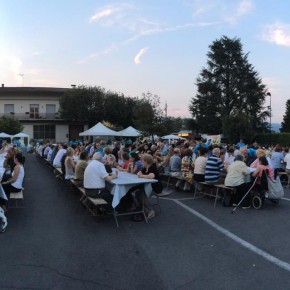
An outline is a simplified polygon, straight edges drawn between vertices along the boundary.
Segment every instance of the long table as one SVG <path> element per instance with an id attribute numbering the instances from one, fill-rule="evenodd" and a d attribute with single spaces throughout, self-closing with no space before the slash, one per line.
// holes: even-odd
<path id="1" fill-rule="evenodd" d="M 113 196 L 112 207 L 115 208 L 120 202 L 121 198 L 125 196 L 128 191 L 128 190 L 137 185 L 143 184 L 146 195 L 149 197 L 152 191 L 151 183 L 159 182 L 155 179 L 152 179 L 140 178 L 135 174 L 131 174 L 126 172 L 120 171 L 117 178 L 112 180 L 109 182 L 107 184 Z"/>

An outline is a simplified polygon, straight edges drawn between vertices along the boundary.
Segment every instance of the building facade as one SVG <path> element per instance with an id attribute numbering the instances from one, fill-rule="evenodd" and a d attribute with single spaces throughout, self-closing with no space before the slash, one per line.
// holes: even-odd
<path id="1" fill-rule="evenodd" d="M 29 135 L 31 139 L 40 140 L 48 139 L 52 142 L 67 142 L 71 140 L 76 140 L 79 136 L 78 134 L 87 128 L 82 124 L 73 124 L 68 121 L 61 118 L 59 100 L 69 88 L 24 87 L 6 87 L 2 84 L 0 88 L 0 118 L 4 116 L 19 120 L 24 127 L 23 132 Z"/>

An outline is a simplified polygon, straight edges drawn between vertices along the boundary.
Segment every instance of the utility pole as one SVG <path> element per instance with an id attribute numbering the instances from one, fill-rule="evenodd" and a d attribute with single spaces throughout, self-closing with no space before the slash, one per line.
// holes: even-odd
<path id="1" fill-rule="evenodd" d="M 167 100 L 165 103 L 165 110 L 164 108 L 165 113 L 165 117 L 167 117 Z"/>

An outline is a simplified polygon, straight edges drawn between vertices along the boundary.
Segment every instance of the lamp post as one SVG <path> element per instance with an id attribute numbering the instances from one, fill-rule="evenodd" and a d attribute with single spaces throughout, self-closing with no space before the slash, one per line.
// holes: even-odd
<path id="1" fill-rule="evenodd" d="M 269 105 L 270 111 L 270 147 L 271 145 L 271 135 L 272 131 L 271 120 L 271 114 L 272 116 L 271 109 L 272 111 L 271 104 L 271 93 L 269 92 L 268 91 L 266 95 L 270 97 L 270 107 Z"/>

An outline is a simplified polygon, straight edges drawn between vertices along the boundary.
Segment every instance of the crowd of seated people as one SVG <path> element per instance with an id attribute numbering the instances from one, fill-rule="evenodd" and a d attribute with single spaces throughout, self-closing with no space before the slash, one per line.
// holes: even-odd
<path id="1" fill-rule="evenodd" d="M 93 159 L 94 154 L 99 153 L 98 156 L 102 156 L 101 162 L 105 165 L 106 170 L 113 168 L 133 174 L 140 174 L 144 168 L 143 156 L 148 155 L 152 156 L 153 163 L 159 173 L 173 173 L 181 177 L 176 184 L 176 189 L 181 189 L 193 192 L 195 182 L 200 192 L 202 188 L 199 182 L 205 182 L 212 185 L 219 183 L 225 184 L 226 186 L 237 187 L 237 193 L 232 204 L 236 204 L 240 201 L 248 186 L 248 184 L 251 180 L 245 170 L 246 167 L 249 173 L 256 169 L 254 173 L 250 174 L 254 177 L 258 175 L 258 170 L 261 170 L 261 164 L 277 171 L 286 169 L 289 176 L 290 177 L 290 158 L 289 149 L 276 145 L 273 149 L 269 148 L 263 148 L 257 144 L 248 146 L 241 142 L 236 145 L 221 146 L 215 145 L 208 145 L 203 141 L 182 140 L 169 144 L 168 142 L 160 140 L 156 142 L 138 142 L 127 144 L 122 144 L 119 142 L 115 142 L 111 145 L 107 144 L 105 140 L 96 140 L 95 142 L 84 145 L 80 144 L 74 144 L 73 148 L 65 144 L 45 144 L 38 149 L 54 166 L 59 167 L 64 164 L 63 169 L 66 173 L 66 178 L 73 178 L 82 184 L 84 179 L 85 167 L 89 160 Z M 241 206 L 246 207 L 250 206 L 246 198 Z M 272 174 L 272 170 L 268 169 L 267 172 L 270 178 L 273 178 Z M 288 177 L 288 186 L 290 186 L 290 179 Z M 264 157 L 262 162 L 260 157 Z"/>

